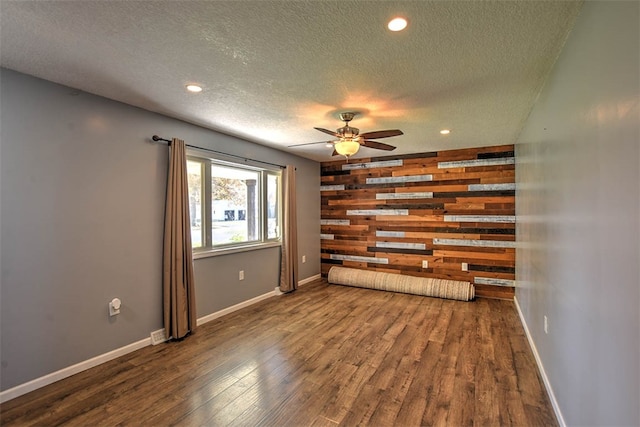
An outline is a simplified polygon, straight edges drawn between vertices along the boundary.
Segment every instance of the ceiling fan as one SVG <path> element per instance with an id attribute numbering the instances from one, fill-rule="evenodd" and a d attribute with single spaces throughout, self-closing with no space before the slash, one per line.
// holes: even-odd
<path id="1" fill-rule="evenodd" d="M 390 145 L 375 141 L 373 139 L 384 138 L 403 135 L 402 131 L 397 129 L 366 132 L 359 135 L 359 129 L 349 126 L 349 123 L 357 113 L 353 112 L 344 112 L 340 114 L 340 119 L 345 122 L 345 126 L 338 129 L 335 132 L 327 129 L 315 127 L 315 129 L 338 138 L 336 141 L 327 141 L 293 145 L 300 146 L 323 143 L 332 144 L 334 148 L 332 155 L 343 155 L 348 158 L 353 155 L 359 150 L 360 146 L 389 151 L 394 150 L 395 146 Z"/>

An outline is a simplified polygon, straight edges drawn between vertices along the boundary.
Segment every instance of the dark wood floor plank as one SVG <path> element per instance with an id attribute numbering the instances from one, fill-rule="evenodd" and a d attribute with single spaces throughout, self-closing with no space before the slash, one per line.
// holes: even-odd
<path id="1" fill-rule="evenodd" d="M 469 303 L 332 285 L 320 280 L 289 294 L 271 298 L 209 322 L 185 340 L 142 349 L 0 405 L 0 421 L 3 426 L 56 425 L 144 425 L 316 426 L 523 425 L 558 425 L 512 302 L 482 299 Z"/>
<path id="2" fill-rule="evenodd" d="M 429 340 L 423 352 L 406 396 L 403 400 L 396 419 L 396 424 L 409 426 L 420 425 L 428 403 L 436 400 L 439 389 L 439 377 L 442 371 L 442 364 L 439 362 L 443 347 L 442 343 Z"/>
<path id="3" fill-rule="evenodd" d="M 459 405 L 454 402 L 474 402 L 476 386 L 475 370 L 477 353 L 470 351 L 462 351 L 457 362 L 454 382 L 452 403 L 450 407 L 450 412 L 447 418 L 449 425 L 470 426 L 474 424 L 475 409 L 475 405 Z M 462 348 L 472 348 L 469 338 L 465 338 L 462 344 Z"/>

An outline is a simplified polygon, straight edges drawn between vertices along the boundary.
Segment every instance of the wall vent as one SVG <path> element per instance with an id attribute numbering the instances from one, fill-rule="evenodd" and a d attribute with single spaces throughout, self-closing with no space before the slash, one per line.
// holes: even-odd
<path id="1" fill-rule="evenodd" d="M 152 345 L 156 345 L 166 341 L 164 328 L 159 330 L 151 332 L 150 337 L 151 335 L 151 343 Z"/>

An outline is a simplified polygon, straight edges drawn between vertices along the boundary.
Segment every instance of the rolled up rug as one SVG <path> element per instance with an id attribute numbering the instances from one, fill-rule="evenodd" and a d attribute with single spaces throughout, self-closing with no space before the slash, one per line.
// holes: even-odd
<path id="1" fill-rule="evenodd" d="M 472 301 L 475 296 L 474 286 L 469 282 L 420 277 L 342 267 L 333 266 L 329 271 L 328 276 L 329 283 L 350 286 L 381 290 L 465 301 Z"/>

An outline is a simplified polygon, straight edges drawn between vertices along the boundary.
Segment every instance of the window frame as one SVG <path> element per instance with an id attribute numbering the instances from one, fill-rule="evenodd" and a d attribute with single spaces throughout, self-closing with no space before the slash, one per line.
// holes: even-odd
<path id="1" fill-rule="evenodd" d="M 192 241 L 192 251 L 194 259 L 245 251 L 281 246 L 283 211 L 282 170 L 278 168 L 271 168 L 254 165 L 249 163 L 243 164 L 211 156 L 195 150 L 187 150 L 187 162 L 196 162 L 200 164 L 201 188 L 200 201 L 201 247 L 194 247 Z M 256 183 L 257 199 L 257 229 L 258 238 L 255 240 L 239 242 L 213 243 L 212 169 L 214 165 L 243 171 L 255 172 L 259 175 Z M 277 237 L 268 237 L 268 187 L 269 176 L 275 176 L 277 184 L 276 207 Z"/>

